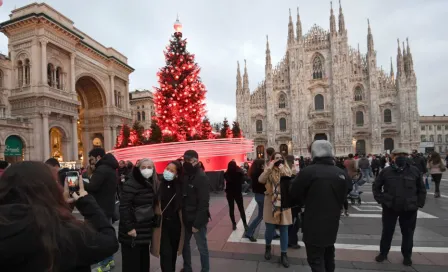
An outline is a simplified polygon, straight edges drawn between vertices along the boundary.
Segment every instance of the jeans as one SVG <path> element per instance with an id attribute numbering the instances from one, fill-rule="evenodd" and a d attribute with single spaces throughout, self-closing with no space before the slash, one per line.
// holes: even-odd
<path id="1" fill-rule="evenodd" d="M 286 253 L 288 248 L 288 225 L 278 225 L 267 223 L 266 224 L 266 228 L 265 235 L 266 245 L 271 245 L 271 243 L 275 234 L 275 230 L 277 225 L 280 231 L 280 245 L 281 251 L 282 253 Z"/>
<path id="2" fill-rule="evenodd" d="M 249 227 L 246 233 L 246 237 L 250 237 L 254 235 L 255 230 L 262 221 L 263 219 L 264 201 L 265 195 L 263 194 L 255 194 L 255 200 L 258 206 L 258 212 L 257 216 L 252 222 L 249 226 Z"/>
<path id="3" fill-rule="evenodd" d="M 98 263 L 100 264 L 99 265 L 103 267 L 108 265 L 109 263 L 110 262 L 114 260 L 114 258 L 115 257 L 111 256 L 109 257 L 108 257 L 102 261 Z M 108 218 L 108 220 L 112 225 L 112 218 Z"/>
<path id="4" fill-rule="evenodd" d="M 361 169 L 362 177 L 363 180 L 365 180 L 365 182 L 369 183 L 370 181 L 370 168 L 366 169 Z"/>
<path id="5" fill-rule="evenodd" d="M 192 232 L 192 227 L 190 224 L 186 224 L 185 229 L 185 237 L 183 250 L 184 268 L 184 272 L 192 272 L 191 258 L 191 254 L 190 241 L 193 234 L 196 241 L 197 248 L 200 254 L 201 266 L 202 267 L 201 272 L 210 272 L 209 254 L 207 240 L 207 227 L 205 226 L 199 229 L 199 231 L 195 233 Z"/>

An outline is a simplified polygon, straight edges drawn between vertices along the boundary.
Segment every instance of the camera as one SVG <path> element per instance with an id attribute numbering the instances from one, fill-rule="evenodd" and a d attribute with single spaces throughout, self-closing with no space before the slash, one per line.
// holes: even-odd
<path id="1" fill-rule="evenodd" d="M 285 164 L 284 163 L 283 159 L 281 159 L 277 161 L 277 162 L 273 165 L 277 167 L 281 164 Z"/>

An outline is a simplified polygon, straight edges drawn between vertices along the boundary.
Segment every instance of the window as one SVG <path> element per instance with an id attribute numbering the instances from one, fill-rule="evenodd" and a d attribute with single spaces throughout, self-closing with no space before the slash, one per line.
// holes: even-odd
<path id="1" fill-rule="evenodd" d="M 118 104 L 117 102 L 117 107 L 121 108 L 122 106 L 122 99 L 121 92 L 118 92 L 117 96 L 118 102 L 117 100 Z"/>
<path id="2" fill-rule="evenodd" d="M 423 126 L 425 125 L 421 126 L 421 131 L 424 131 L 425 130 L 425 126 Z"/>
<path id="3" fill-rule="evenodd" d="M 142 110 L 144 107 L 144 105 L 142 105 Z"/>
<path id="4" fill-rule="evenodd" d="M 442 127 L 441 125 L 437 125 L 437 130 L 440 131 L 441 131 Z"/>
<path id="5" fill-rule="evenodd" d="M 426 135 L 421 135 L 421 142 L 426 142 Z"/>
<path id="6" fill-rule="evenodd" d="M 437 141 L 440 143 L 442 143 L 442 135 L 439 134 L 437 137 Z"/>
<path id="7" fill-rule="evenodd" d="M 387 123 L 391 123 L 392 121 L 392 117 L 391 110 L 389 109 L 385 109 L 384 112 L 384 122 Z"/>
<path id="8" fill-rule="evenodd" d="M 359 111 L 357 111 L 356 114 L 356 125 L 359 126 L 363 126 L 364 124 L 364 117 L 363 112 Z"/>
<path id="9" fill-rule="evenodd" d="M 142 111 L 141 114 L 142 121 L 145 121 L 146 120 L 145 111 Z"/>
<path id="10" fill-rule="evenodd" d="M 286 131 L 286 119 L 284 118 L 280 118 L 279 121 L 280 131 Z"/>
<path id="11" fill-rule="evenodd" d="M 361 87 L 357 86 L 355 89 L 354 96 L 354 100 L 357 101 L 362 101 L 363 99 L 363 93 Z"/>
<path id="12" fill-rule="evenodd" d="M 429 141 L 432 142 L 434 142 L 434 135 L 430 135 Z"/>
<path id="13" fill-rule="evenodd" d="M 265 157 L 265 153 L 264 146 L 262 145 L 258 145 L 260 146 L 257 146 L 256 150 L 257 154 L 257 158 L 259 159 L 263 159 Z"/>
<path id="14" fill-rule="evenodd" d="M 137 121 L 141 121 L 141 113 L 139 112 L 137 112 Z"/>
<path id="15" fill-rule="evenodd" d="M 428 126 L 430 131 L 432 130 L 432 125 L 430 125 Z"/>
<path id="16" fill-rule="evenodd" d="M 282 93 L 281 95 L 280 93 L 279 100 L 279 108 L 286 108 L 286 95 Z"/>
<path id="17" fill-rule="evenodd" d="M 443 152 L 442 151 L 442 146 L 439 146 L 439 153 Z"/>
<path id="18" fill-rule="evenodd" d="M 62 84 L 63 78 L 62 68 L 60 67 L 59 66 L 56 70 L 56 85 L 57 89 L 63 89 L 62 86 L 63 88 Z"/>
<path id="19" fill-rule="evenodd" d="M 315 105 L 315 109 L 316 111 L 320 110 L 324 110 L 324 99 L 323 95 L 319 94 L 315 96 L 314 101 Z"/>
<path id="20" fill-rule="evenodd" d="M 25 59 L 25 83 L 26 85 L 30 85 L 30 63 L 29 59 Z"/>
<path id="21" fill-rule="evenodd" d="M 445 125 L 445 130 L 448 130 L 448 125 Z"/>
<path id="22" fill-rule="evenodd" d="M 19 87 L 22 87 L 24 82 L 23 81 L 23 65 L 22 61 L 18 61 L 18 81 Z"/>
<path id="23" fill-rule="evenodd" d="M 50 87 L 52 87 L 54 84 L 53 78 L 54 68 L 53 64 L 49 63 L 47 65 L 47 82 Z"/>
<path id="24" fill-rule="evenodd" d="M 137 109 L 140 109 L 140 106 L 137 106 Z"/>
<path id="25" fill-rule="evenodd" d="M 323 77 L 324 72 L 323 67 L 323 58 L 319 55 L 317 55 L 313 60 L 313 79 L 322 79 Z"/>
<path id="26" fill-rule="evenodd" d="M 448 143 L 448 135 L 445 135 L 445 142 Z"/>
<path id="27" fill-rule="evenodd" d="M 263 131 L 263 125 L 262 120 L 257 120 L 256 123 L 256 132 L 258 133 L 262 133 Z"/>
<path id="28" fill-rule="evenodd" d="M 4 76 L 3 78 L 3 72 L 4 71 L 0 70 L 0 88 L 4 87 L 3 86 L 4 78 L 3 80 Z"/>

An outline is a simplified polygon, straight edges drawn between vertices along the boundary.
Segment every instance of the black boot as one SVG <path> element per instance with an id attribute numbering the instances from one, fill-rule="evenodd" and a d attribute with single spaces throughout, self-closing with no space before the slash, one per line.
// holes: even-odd
<path id="1" fill-rule="evenodd" d="M 266 260 L 270 260 L 272 256 L 271 251 L 271 245 L 266 245 L 265 252 L 265 256 L 264 256 Z"/>
<path id="2" fill-rule="evenodd" d="M 287 253 L 286 252 L 282 252 L 281 255 L 281 264 L 286 268 L 290 267 L 289 266 L 289 261 L 287 255 Z"/>
<path id="3" fill-rule="evenodd" d="M 244 228 L 246 232 L 247 232 L 249 228 L 247 224 L 248 223 L 244 223 Z"/>
<path id="4" fill-rule="evenodd" d="M 237 227 L 236 223 L 232 223 L 233 229 L 234 230 L 238 229 L 237 228 Z"/>

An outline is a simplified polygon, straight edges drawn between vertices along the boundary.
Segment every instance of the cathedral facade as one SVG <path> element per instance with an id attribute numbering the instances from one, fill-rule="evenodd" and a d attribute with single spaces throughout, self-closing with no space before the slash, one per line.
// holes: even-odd
<path id="1" fill-rule="evenodd" d="M 340 8 L 337 28 L 335 15 L 331 7 L 329 32 L 315 24 L 304 36 L 298 11 L 295 30 L 290 12 L 286 55 L 276 67 L 272 66 L 268 40 L 266 46 L 265 79 L 251 92 L 249 88 L 249 78 L 246 65 L 242 77 L 238 62 L 236 94 L 237 119 L 246 137 L 254 140 L 255 147 L 253 157 L 263 158 L 267 147 L 272 147 L 285 154 L 309 156 L 308 146 L 315 139 L 327 139 L 333 144 L 337 157 L 352 153 L 377 154 L 386 152 L 398 147 L 417 150 L 420 141 L 419 130 L 419 116 L 417 102 L 417 88 L 412 56 L 409 44 L 398 44 L 395 74 L 391 58 L 391 70 L 387 73 L 377 67 L 376 53 L 370 23 L 368 25 L 367 41 L 368 49 L 364 55 L 358 50 L 349 46 L 342 7 Z"/>

